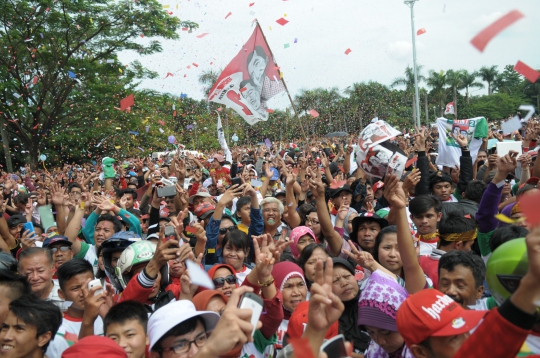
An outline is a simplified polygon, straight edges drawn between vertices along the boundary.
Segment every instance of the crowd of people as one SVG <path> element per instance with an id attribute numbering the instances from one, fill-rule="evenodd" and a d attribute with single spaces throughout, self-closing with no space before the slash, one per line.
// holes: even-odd
<path id="1" fill-rule="evenodd" d="M 391 139 L 410 159 L 402 176 L 391 174 L 382 179 L 372 178 L 354 163 L 358 135 L 249 147 L 234 147 L 228 162 L 225 153 L 198 149 L 199 154 L 181 150 L 154 158 L 103 158 L 97 163 L 67 164 L 49 171 L 26 167 L 14 173 L 1 173 L 0 219 L 0 357 L 83 357 L 225 357 L 229 358 L 274 357 L 338 357 L 336 351 L 320 349 L 328 341 L 344 345 L 346 356 L 371 358 L 428 357 L 510 357 L 540 354 L 540 220 L 523 214 L 521 199 L 538 194 L 540 161 L 536 161 L 539 132 L 537 121 L 532 119 L 521 130 L 506 137 L 493 127 L 477 153 L 471 154 L 466 136 L 455 134 L 462 153 L 457 167 L 440 167 L 436 162 L 439 134 L 436 127 L 419 128 Z M 499 156 L 489 141 L 521 140 L 523 154 L 512 151 Z M 263 305 L 258 322 L 252 321 L 252 311 L 239 303 L 255 294 Z"/>

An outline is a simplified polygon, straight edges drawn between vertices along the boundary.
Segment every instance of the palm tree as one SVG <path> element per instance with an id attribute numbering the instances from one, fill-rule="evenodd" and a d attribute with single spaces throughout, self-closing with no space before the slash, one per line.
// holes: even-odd
<path id="1" fill-rule="evenodd" d="M 487 82 L 488 86 L 488 95 L 492 94 L 492 90 L 491 85 L 496 79 L 498 74 L 497 67 L 495 64 L 494 66 L 488 67 L 482 67 L 478 72 L 479 76 L 481 77 L 483 81 Z"/>
<path id="2" fill-rule="evenodd" d="M 456 71 L 452 70 L 448 70 L 446 74 L 448 86 L 449 84 L 452 89 L 453 93 L 454 113 L 454 115 L 456 119 L 458 118 L 457 113 L 457 90 L 463 88 L 462 74 L 462 70 L 458 70 Z"/>
<path id="3" fill-rule="evenodd" d="M 414 72 L 413 67 L 407 66 L 404 73 L 406 75 L 403 77 L 397 78 L 392 82 L 391 87 L 402 86 L 406 86 L 405 92 L 411 94 L 412 94 L 412 105 L 413 111 L 412 111 L 414 121 L 416 118 L 416 109 L 414 97 L 415 95 L 414 87 L 415 83 L 414 78 Z M 420 72 L 423 67 L 422 65 L 417 65 L 417 76 L 418 84 L 426 79 Z"/>
<path id="4" fill-rule="evenodd" d="M 470 73 L 466 70 L 461 70 L 462 86 L 466 91 L 466 103 L 469 104 L 469 88 L 483 88 L 484 86 L 481 82 L 477 82 L 476 80 L 479 75 L 476 71 L 471 73 Z"/>
<path id="5" fill-rule="evenodd" d="M 440 72 L 430 71 L 429 76 L 426 81 L 427 85 L 432 88 L 433 97 L 435 101 L 439 103 L 440 116 L 443 116 L 444 105 L 444 101 L 446 96 L 446 90 L 445 86 L 447 85 L 447 78 L 445 73 L 441 70 Z"/>
<path id="6" fill-rule="evenodd" d="M 208 95 L 210 90 L 216 82 L 219 77 L 220 73 L 221 75 L 222 70 L 216 71 L 212 69 L 210 69 L 210 70 L 202 72 L 199 77 L 199 83 L 205 85 L 205 93 L 207 97 Z"/>

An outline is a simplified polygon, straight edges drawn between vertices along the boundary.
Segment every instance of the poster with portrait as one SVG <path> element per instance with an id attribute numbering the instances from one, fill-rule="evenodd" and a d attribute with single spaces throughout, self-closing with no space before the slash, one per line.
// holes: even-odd
<path id="1" fill-rule="evenodd" d="M 407 159 L 404 152 L 397 146 L 387 141 L 371 146 L 366 150 L 362 150 L 357 146 L 356 158 L 357 164 L 364 172 L 372 177 L 382 179 L 385 175 L 394 174 L 400 177 L 404 171 Z"/>
<path id="2" fill-rule="evenodd" d="M 444 118 L 438 118 L 436 122 L 439 134 L 439 139 L 438 154 L 436 164 L 449 167 L 453 167 L 460 164 L 461 150 L 459 144 L 455 141 L 454 136 L 462 135 L 467 137 L 470 152 L 473 162 L 476 160 L 477 153 L 482 144 L 482 139 L 487 137 L 488 131 L 488 125 L 487 121 L 483 116 L 470 119 L 453 120 Z"/>
<path id="3" fill-rule="evenodd" d="M 358 139 L 358 145 L 360 149 L 364 151 L 373 146 L 377 144 L 388 140 L 397 136 L 402 133 L 391 126 L 383 120 L 377 120 L 364 128 L 360 135 Z"/>
<path id="4" fill-rule="evenodd" d="M 223 71 L 209 93 L 208 100 L 214 102 L 223 104 L 234 110 L 251 126 L 260 121 L 268 120 L 270 111 L 267 107 L 267 101 L 279 93 L 285 90 L 279 71 L 264 38 L 258 23 L 254 32 L 238 53 Z"/>

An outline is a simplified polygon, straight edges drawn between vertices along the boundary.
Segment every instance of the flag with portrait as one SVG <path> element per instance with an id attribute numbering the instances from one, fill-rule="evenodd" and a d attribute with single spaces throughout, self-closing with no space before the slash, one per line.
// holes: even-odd
<path id="1" fill-rule="evenodd" d="M 223 71 L 209 93 L 208 100 L 214 102 L 223 104 L 234 110 L 251 126 L 260 121 L 267 121 L 272 110 L 267 108 L 267 101 L 286 89 L 281 79 L 279 69 L 276 65 L 259 25 L 257 24 L 254 32 L 238 53 Z"/>

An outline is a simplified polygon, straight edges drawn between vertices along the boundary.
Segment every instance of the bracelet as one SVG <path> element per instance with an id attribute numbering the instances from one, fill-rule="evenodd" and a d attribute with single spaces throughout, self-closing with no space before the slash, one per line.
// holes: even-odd
<path id="1" fill-rule="evenodd" d="M 272 278 L 266 282 L 265 282 L 261 284 L 258 280 L 257 284 L 258 282 L 259 287 L 264 288 L 262 287 L 267 287 L 273 284 L 275 280 L 272 276 Z"/>
<path id="2" fill-rule="evenodd" d="M 468 146 L 464 146 L 460 148 L 462 149 L 460 150 L 465 151 L 469 151 L 469 147 Z"/>

